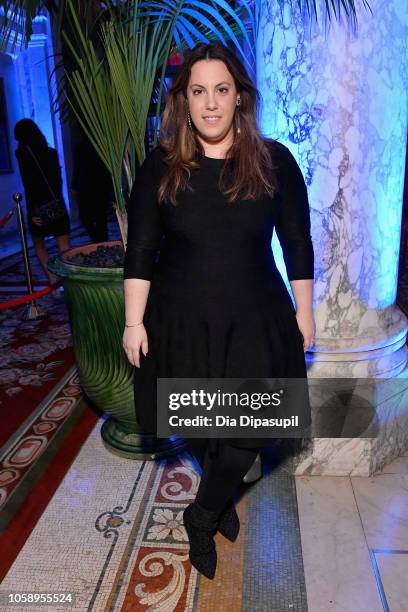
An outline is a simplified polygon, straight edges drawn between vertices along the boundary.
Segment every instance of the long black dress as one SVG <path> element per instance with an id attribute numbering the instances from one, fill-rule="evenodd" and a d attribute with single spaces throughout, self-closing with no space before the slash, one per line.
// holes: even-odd
<path id="1" fill-rule="evenodd" d="M 59 236 L 68 234 L 70 230 L 70 221 L 68 213 L 47 227 L 41 227 L 34 224 L 31 217 L 38 216 L 37 207 L 46 203 L 56 198 L 63 200 L 62 187 L 62 176 L 58 156 L 56 149 L 50 147 L 44 148 L 40 151 L 33 151 L 47 180 L 45 180 L 30 152 L 24 146 L 20 146 L 16 149 L 15 153 L 19 166 L 20 173 L 24 188 L 26 204 L 28 226 L 32 236 L 43 237 L 50 235 Z"/>
<path id="2" fill-rule="evenodd" d="M 296 321 L 294 305 L 274 261 L 271 245 L 274 226 L 281 244 L 289 280 L 313 278 L 314 256 L 311 238 L 308 196 L 301 170 L 288 148 L 277 141 L 269 141 L 279 183 L 279 193 L 272 198 L 266 194 L 257 200 L 228 203 L 218 187 L 218 179 L 224 160 L 201 156 L 199 169 L 192 172 L 189 183 L 193 189 L 178 194 L 176 207 L 167 201 L 158 206 L 156 195 L 161 176 L 165 169 L 162 149 L 158 146 L 148 155 L 139 172 L 128 206 L 128 240 L 123 277 L 151 280 L 151 284 L 144 319 L 150 350 L 145 358 L 141 351 L 140 368 L 135 368 L 134 383 L 136 413 L 138 421 L 146 432 L 156 433 L 156 377 L 179 378 L 257 378 L 262 377 L 307 378 L 302 336 Z M 219 442 L 245 448 L 261 447 L 272 439 L 222 438 Z M 211 441 L 213 451 L 217 442 Z"/>

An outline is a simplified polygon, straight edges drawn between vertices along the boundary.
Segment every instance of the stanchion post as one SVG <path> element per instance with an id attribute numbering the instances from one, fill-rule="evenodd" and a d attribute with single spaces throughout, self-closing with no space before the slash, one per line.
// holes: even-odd
<path id="1" fill-rule="evenodd" d="M 16 205 L 17 215 L 19 227 L 22 250 L 26 282 L 29 294 L 33 294 L 33 286 L 31 268 L 28 254 L 26 234 L 21 206 L 22 194 L 20 193 L 15 193 L 12 197 Z M 25 319 L 32 320 L 41 316 L 40 311 L 34 299 L 27 306 L 24 316 Z"/>

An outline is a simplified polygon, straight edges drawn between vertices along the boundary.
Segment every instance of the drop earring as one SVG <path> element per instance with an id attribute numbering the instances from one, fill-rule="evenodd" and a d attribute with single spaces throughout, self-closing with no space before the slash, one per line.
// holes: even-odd
<path id="1" fill-rule="evenodd" d="M 241 133 L 240 124 L 240 114 L 238 110 L 236 112 L 236 133 L 239 135 Z M 238 98 L 237 101 L 236 106 L 239 107 L 240 105 L 240 98 Z"/>
<path id="2" fill-rule="evenodd" d="M 188 125 L 190 130 L 193 131 L 191 119 L 189 110 L 187 114 L 187 119 Z"/>

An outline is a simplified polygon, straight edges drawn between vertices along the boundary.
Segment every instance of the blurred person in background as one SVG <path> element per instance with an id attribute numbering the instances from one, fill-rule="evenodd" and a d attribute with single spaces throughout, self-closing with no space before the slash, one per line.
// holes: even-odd
<path id="1" fill-rule="evenodd" d="M 108 241 L 108 212 L 113 200 L 113 188 L 111 175 L 93 147 L 85 138 L 76 143 L 74 150 L 74 165 L 71 186 L 77 202 L 80 220 L 93 242 L 97 243 Z"/>
<path id="2" fill-rule="evenodd" d="M 70 220 L 62 194 L 62 174 L 56 149 L 49 147 L 45 137 L 37 125 L 33 120 L 26 118 L 17 122 L 14 128 L 14 136 L 19 145 L 15 152 L 24 188 L 27 219 L 35 250 L 37 256 L 50 285 L 59 279 L 47 269 L 48 254 L 44 238 L 48 236 L 54 236 L 57 241 L 58 249 L 60 253 L 70 248 L 69 236 L 70 226 Z"/>

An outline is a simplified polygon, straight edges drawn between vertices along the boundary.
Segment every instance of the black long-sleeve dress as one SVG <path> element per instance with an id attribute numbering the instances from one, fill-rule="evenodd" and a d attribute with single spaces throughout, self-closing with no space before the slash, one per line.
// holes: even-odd
<path id="1" fill-rule="evenodd" d="M 62 176 L 58 156 L 56 149 L 49 147 L 42 149 L 41 152 L 33 151 L 47 180 L 45 180 L 36 163 L 32 156 L 25 146 L 19 146 L 15 151 L 24 188 L 28 226 L 32 236 L 43 237 L 50 235 L 59 236 L 68 234 L 70 230 L 70 220 L 68 214 L 60 218 L 52 224 L 45 227 L 36 226 L 33 222 L 31 217 L 38 216 L 37 207 L 46 203 L 56 198 L 63 200 L 62 188 Z"/>
<path id="2" fill-rule="evenodd" d="M 141 351 L 140 368 L 135 368 L 134 385 L 137 420 L 146 432 L 156 433 L 156 377 L 176 378 L 307 378 L 302 336 L 296 321 L 294 306 L 274 260 L 271 244 L 274 227 L 281 244 L 289 280 L 314 278 L 314 255 L 310 231 L 310 219 L 307 189 L 299 166 L 287 147 L 276 141 L 270 141 L 269 145 L 278 177 L 279 193 L 272 198 L 266 194 L 258 199 L 228 203 L 218 187 L 218 179 L 224 160 L 201 156 L 199 169 L 192 172 L 189 183 L 193 189 L 178 194 L 176 208 L 168 201 L 158 206 L 156 194 L 165 167 L 162 148 L 157 147 L 148 155 L 140 170 L 132 191 L 128 207 L 128 240 L 123 277 L 151 280 L 151 284 L 144 319 L 150 349 L 146 358 Z M 225 439 L 232 446 L 252 448 L 267 444 L 271 439 Z"/>

